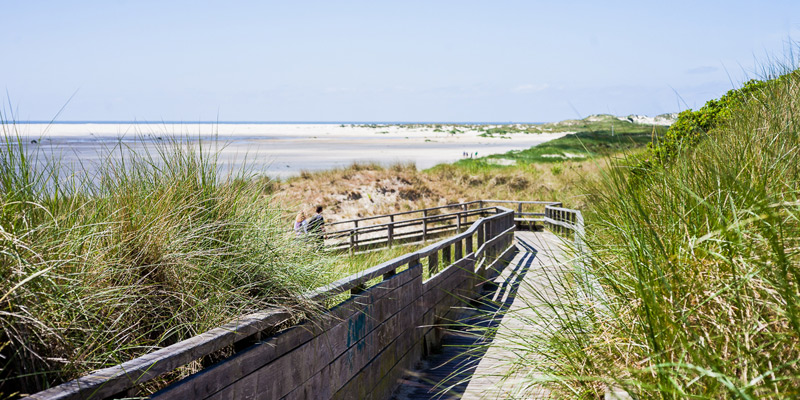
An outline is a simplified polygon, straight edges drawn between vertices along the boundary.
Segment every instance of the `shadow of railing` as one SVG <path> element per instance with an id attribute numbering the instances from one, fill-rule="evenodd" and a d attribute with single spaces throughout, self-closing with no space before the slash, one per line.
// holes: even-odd
<path id="1" fill-rule="evenodd" d="M 471 301 L 464 311 L 470 315 L 450 324 L 442 339 L 442 347 L 439 352 L 431 355 L 421 364 L 420 368 L 413 372 L 401 382 L 402 386 L 396 393 L 395 399 L 460 399 L 472 379 L 479 364 L 495 338 L 496 333 L 504 317 L 516 298 L 520 286 L 533 264 L 538 252 L 525 238 L 517 237 L 517 246 L 520 252 L 520 261 L 508 272 L 508 276 L 498 284 L 493 281 L 484 282 L 480 298 Z"/>

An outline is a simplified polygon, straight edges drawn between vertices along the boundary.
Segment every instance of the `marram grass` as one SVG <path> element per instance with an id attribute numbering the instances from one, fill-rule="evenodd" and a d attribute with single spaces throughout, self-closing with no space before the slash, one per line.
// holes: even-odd
<path id="1" fill-rule="evenodd" d="M 0 157 L 0 360 L 0 398 L 37 391 L 99 368 L 114 365 L 221 325 L 236 316 L 277 305 L 303 310 L 307 308 L 297 302 L 297 294 L 335 279 L 335 258 L 308 247 L 288 233 L 288 225 L 257 182 L 244 176 L 220 177 L 215 153 L 186 139 L 150 145 L 149 151 L 134 151 L 119 144 L 101 165 L 74 168 L 60 165 L 56 159 L 37 152 L 18 136 L 13 123 L 4 123 Z"/>
<path id="2" fill-rule="evenodd" d="M 603 292 L 587 298 L 579 283 L 586 277 L 569 268 L 562 276 L 551 276 L 546 289 L 530 288 L 535 294 L 529 303 L 537 315 L 528 322 L 532 329 L 516 330 L 506 341 L 519 356 L 510 361 L 509 377 L 515 379 L 520 397 L 544 388 L 555 398 L 602 398 L 609 390 L 624 391 L 634 399 L 723 399 L 800 398 L 800 72 L 794 71 L 769 81 L 761 90 L 750 94 L 743 108 L 706 135 L 696 148 L 683 150 L 672 164 L 631 174 L 627 162 L 614 165 L 590 188 L 585 213 L 590 259 L 589 270 Z M 556 301 L 545 294 L 554 290 L 562 294 Z"/>

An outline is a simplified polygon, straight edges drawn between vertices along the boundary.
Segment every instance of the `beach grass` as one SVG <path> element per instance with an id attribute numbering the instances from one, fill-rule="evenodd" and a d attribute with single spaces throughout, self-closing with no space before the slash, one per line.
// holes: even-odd
<path id="1" fill-rule="evenodd" d="M 704 132 L 696 147 L 684 148 L 670 164 L 651 166 L 632 175 L 630 163 L 615 162 L 585 189 L 589 196 L 584 214 L 587 224 L 588 269 L 568 268 L 560 276 L 551 276 L 545 288 L 532 287 L 530 330 L 516 330 L 505 340 L 519 356 L 510 362 L 508 379 L 521 379 L 514 385 L 522 394 L 545 388 L 556 398 L 600 398 L 613 391 L 638 399 L 723 399 L 797 398 L 800 394 L 800 185 L 800 114 L 798 110 L 800 72 L 792 69 L 748 95 L 743 106 L 709 132 Z M 556 301 L 546 294 L 562 293 Z"/>
<path id="2" fill-rule="evenodd" d="M 57 158 L 41 154 L 20 137 L 13 122 L 4 121 L 0 158 L 0 268 L 0 366 L 0 397 L 32 393 L 91 371 L 116 364 L 214 328 L 239 315 L 277 305 L 295 310 L 298 316 L 314 308 L 298 302 L 298 294 L 336 279 L 340 257 L 321 253 L 289 234 L 285 214 L 263 190 L 263 183 L 249 178 L 245 170 L 234 176 L 219 176 L 215 152 L 187 139 L 148 144 L 149 152 L 133 151 L 121 143 L 108 149 L 102 163 L 85 170 L 79 165 L 61 165 Z"/>

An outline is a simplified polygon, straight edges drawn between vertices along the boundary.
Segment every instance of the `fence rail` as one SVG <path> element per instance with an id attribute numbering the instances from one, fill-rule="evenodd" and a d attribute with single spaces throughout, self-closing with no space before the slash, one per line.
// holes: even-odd
<path id="1" fill-rule="evenodd" d="M 497 200 L 477 200 L 472 201 L 409 211 L 330 223 L 327 227 L 338 227 L 340 228 L 326 233 L 326 245 L 333 250 L 359 251 L 382 247 L 390 247 L 402 243 L 424 242 L 431 239 L 460 233 L 473 222 L 478 219 L 498 212 L 497 205 L 513 205 L 514 220 L 518 225 L 527 224 L 545 223 L 545 211 L 541 207 L 560 206 L 561 202 Z"/>

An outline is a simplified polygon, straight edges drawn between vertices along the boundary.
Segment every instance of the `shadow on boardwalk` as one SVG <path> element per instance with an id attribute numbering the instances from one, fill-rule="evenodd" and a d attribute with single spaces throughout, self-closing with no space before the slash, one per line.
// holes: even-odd
<path id="1" fill-rule="evenodd" d="M 520 285 L 534 262 L 538 252 L 530 243 L 518 236 L 517 245 L 520 251 L 509 266 L 510 270 L 504 272 L 493 282 L 489 282 L 484 285 L 480 298 L 464 310 L 466 315 L 473 315 L 463 319 L 449 328 L 442 336 L 442 350 L 429 356 L 404 378 L 392 397 L 397 400 L 428 399 L 461 399 L 481 360 L 492 342 L 506 312 L 515 300 Z"/>

